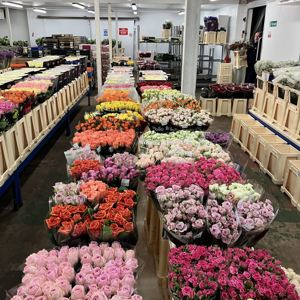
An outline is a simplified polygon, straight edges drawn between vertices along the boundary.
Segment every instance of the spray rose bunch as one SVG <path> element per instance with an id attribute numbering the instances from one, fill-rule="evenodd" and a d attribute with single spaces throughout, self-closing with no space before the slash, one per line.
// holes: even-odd
<path id="1" fill-rule="evenodd" d="M 233 209 L 232 203 L 228 201 L 224 201 L 220 206 L 217 201 L 212 199 L 208 199 L 207 204 L 207 212 L 208 216 L 207 219 L 209 228 L 209 232 L 217 239 L 228 245 L 232 244 L 240 237 L 240 232 L 237 218 Z"/>
<path id="2" fill-rule="evenodd" d="M 186 200 L 197 200 L 198 203 L 201 203 L 204 195 L 204 192 L 202 188 L 196 185 L 193 184 L 189 186 L 184 188 L 182 188 L 177 185 L 173 185 L 170 187 L 166 188 L 163 186 L 158 186 L 155 190 L 155 196 L 159 203 L 162 209 L 162 210 L 171 209 L 175 206 L 174 205 Z"/>
<path id="3" fill-rule="evenodd" d="M 168 210 L 167 214 L 164 215 L 165 224 L 165 228 L 169 231 L 176 236 L 179 236 L 179 240 L 183 239 L 184 240 L 190 240 L 199 237 L 199 234 L 203 232 L 205 225 L 207 214 L 205 209 L 201 203 L 194 199 L 188 199 L 190 200 L 185 200 L 179 203 L 174 203 L 173 208 Z"/>
<path id="4" fill-rule="evenodd" d="M 244 184 L 240 183 L 233 183 L 229 185 L 221 184 L 213 184 L 209 186 L 210 197 L 215 198 L 219 200 L 228 200 L 232 201 L 236 203 L 240 200 L 244 200 L 255 201 L 259 200 L 261 196 L 261 194 L 260 194 L 254 190 L 253 185 L 249 183 Z"/>
<path id="5" fill-rule="evenodd" d="M 56 204 L 71 204 L 75 205 L 82 204 L 85 202 L 85 198 L 83 195 L 79 195 L 79 184 L 77 183 L 71 183 L 67 184 L 60 182 L 58 182 L 53 186 L 54 190 L 54 195 L 49 202 L 53 202 L 52 201 Z"/>
<path id="6" fill-rule="evenodd" d="M 17 295 L 12 298 L 14 300 L 32 299 L 43 300 L 49 299 L 58 300 L 66 299 L 77 300 L 81 299 L 92 300 L 124 299 L 133 300 L 142 300 L 142 297 L 136 294 L 134 274 L 138 266 L 138 263 L 133 250 L 127 250 L 126 252 L 118 242 L 112 243 L 111 247 L 106 243 L 99 244 L 92 242 L 87 246 L 83 246 L 79 248 L 63 246 L 59 251 L 54 249 L 50 251 L 42 250 L 29 256 L 26 260 L 25 266 L 23 272 L 22 284 L 17 291 Z"/>
<path id="7" fill-rule="evenodd" d="M 272 202 L 268 199 L 264 200 L 266 201 L 261 201 L 253 202 L 249 200 L 243 201 L 239 201 L 237 205 L 237 210 L 239 222 L 242 228 L 248 231 L 258 231 L 263 230 L 268 226 L 269 226 L 274 219 L 276 215 Z"/>

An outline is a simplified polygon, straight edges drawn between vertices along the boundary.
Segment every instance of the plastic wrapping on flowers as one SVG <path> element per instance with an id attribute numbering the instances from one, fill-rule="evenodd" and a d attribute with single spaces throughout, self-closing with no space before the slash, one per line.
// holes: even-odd
<path id="1" fill-rule="evenodd" d="M 44 249 L 27 257 L 23 271 L 22 284 L 16 289 L 15 293 L 8 293 L 9 298 L 13 300 L 32 299 L 91 299 L 106 300 L 110 299 L 115 300 L 125 299 L 134 300 L 142 300 L 142 297 L 137 294 L 136 283 L 139 265 L 133 250 L 126 250 L 117 242 L 113 242 L 110 247 L 107 243 L 99 244 L 92 242 L 90 244 L 80 247 L 63 247 L 59 250 L 55 249 L 48 251 Z"/>

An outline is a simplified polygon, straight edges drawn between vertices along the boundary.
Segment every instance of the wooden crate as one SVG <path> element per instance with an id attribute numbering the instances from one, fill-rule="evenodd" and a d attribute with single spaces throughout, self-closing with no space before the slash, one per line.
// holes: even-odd
<path id="1" fill-rule="evenodd" d="M 299 122 L 300 118 L 300 91 L 294 89 L 288 88 L 287 91 L 287 105 L 283 122 L 282 127 L 282 129 L 294 136 L 297 134 L 297 126 Z"/>
<path id="2" fill-rule="evenodd" d="M 232 99 L 217 99 L 217 107 L 216 116 L 232 116 Z"/>
<path id="3" fill-rule="evenodd" d="M 217 78 L 217 83 L 220 84 L 228 84 L 233 82 L 232 75 L 218 75 Z"/>
<path id="4" fill-rule="evenodd" d="M 62 90 L 58 92 L 57 95 L 58 110 L 59 116 L 63 116 L 66 111 L 67 111 L 67 107 L 66 98 L 63 94 L 65 94 L 65 90 Z"/>
<path id="5" fill-rule="evenodd" d="M 74 84 L 73 82 L 69 84 L 70 95 L 70 99 L 73 106 L 73 102 L 74 103 L 76 99 L 75 96 Z"/>
<path id="6" fill-rule="evenodd" d="M 217 33 L 214 31 L 206 32 L 208 31 L 204 32 L 203 43 L 206 44 L 216 44 Z"/>
<path id="7" fill-rule="evenodd" d="M 247 142 L 248 136 L 248 134 L 249 128 L 254 127 L 264 127 L 258 121 L 254 120 L 241 120 L 241 125 L 240 129 L 239 136 L 237 139 L 241 146 L 245 146 Z"/>
<path id="8" fill-rule="evenodd" d="M 218 72 L 218 76 L 232 76 L 233 67 L 232 63 L 220 63 L 219 66 Z"/>
<path id="9" fill-rule="evenodd" d="M 25 153 L 29 151 L 33 145 L 33 141 L 29 138 L 31 137 L 29 133 L 27 132 L 27 128 L 25 118 L 21 118 L 15 125 L 17 132 L 19 142 L 18 145 L 20 153 L 22 153 L 22 158 L 25 154 Z"/>
<path id="10" fill-rule="evenodd" d="M 289 160 L 296 160 L 300 159 L 300 151 L 296 150 L 296 149 L 289 145 L 282 144 L 272 144 L 267 150 L 266 157 L 263 166 L 264 170 L 271 178 L 274 184 L 283 184 L 284 175 L 287 171 L 287 164 Z"/>
<path id="11" fill-rule="evenodd" d="M 275 99 L 274 106 L 272 114 L 271 119 L 272 122 L 279 126 L 282 126 L 283 124 L 285 113 L 287 105 L 288 90 L 287 87 L 280 84 L 275 84 L 274 88 L 275 90 Z"/>
<path id="12" fill-rule="evenodd" d="M 202 109 L 206 110 L 211 113 L 212 116 L 215 116 L 216 112 L 217 98 L 206 98 L 200 97 L 201 105 Z"/>
<path id="13" fill-rule="evenodd" d="M 237 141 L 240 135 L 241 124 L 241 120 L 254 120 L 250 115 L 246 114 L 234 114 L 233 117 L 231 125 L 230 133 L 232 134 L 234 140 Z"/>
<path id="14" fill-rule="evenodd" d="M 257 77 L 257 86 L 255 92 L 254 100 L 252 110 L 261 115 L 264 106 L 265 96 L 267 89 L 267 81 L 263 80 L 261 77 Z"/>
<path id="15" fill-rule="evenodd" d="M 262 112 L 262 116 L 266 117 L 267 119 L 271 120 L 274 108 L 275 102 L 275 92 L 274 85 L 272 82 L 268 82 L 266 83 L 267 87 L 267 90 L 265 94 L 265 99 L 263 105 Z"/>
<path id="16" fill-rule="evenodd" d="M 264 127 L 250 127 L 248 131 L 248 136 L 247 134 L 246 142 L 243 144 L 242 149 L 243 150 L 249 153 L 250 157 L 254 160 L 254 156 L 256 148 L 257 142 L 258 137 L 260 136 L 271 135 L 272 133 L 270 130 Z"/>
<path id="17" fill-rule="evenodd" d="M 26 125 L 26 132 L 28 140 L 31 142 L 31 147 L 33 147 L 37 140 L 37 135 L 36 135 L 34 119 L 33 114 L 31 111 L 24 116 Z M 44 103 L 40 105 L 42 105 L 46 103 L 45 101 Z"/>
<path id="18" fill-rule="evenodd" d="M 2 185 L 9 176 L 9 172 L 10 162 L 8 154 L 8 151 L 6 142 L 4 138 L 4 134 L 0 135 L 0 186 Z"/>
<path id="19" fill-rule="evenodd" d="M 46 128 L 46 131 L 50 130 L 54 125 L 53 119 L 50 113 L 50 118 L 49 115 L 48 111 L 49 109 L 49 104 L 47 100 L 46 102 L 45 102 L 40 105 L 43 113 L 43 116 Z M 50 106 L 50 111 L 52 110 Z"/>
<path id="20" fill-rule="evenodd" d="M 52 98 L 50 102 L 51 108 L 52 106 L 52 110 L 54 117 L 54 122 L 57 123 L 57 122 L 62 116 L 60 114 L 60 110 L 59 103 L 57 99 L 58 98 L 58 94 L 55 94 Z"/>
<path id="21" fill-rule="evenodd" d="M 216 44 L 226 44 L 227 42 L 227 32 L 223 31 L 219 31 L 218 33 L 217 31 Z"/>
<path id="22" fill-rule="evenodd" d="M 233 103 L 232 114 L 246 114 L 247 112 L 247 99 L 235 99 L 237 98 L 233 99 Z"/>
<path id="23" fill-rule="evenodd" d="M 252 109 L 253 107 L 254 102 L 254 98 L 250 98 L 252 99 L 248 99 L 248 110 Z"/>
<path id="24" fill-rule="evenodd" d="M 253 155 L 251 158 L 255 160 L 262 169 L 263 169 L 263 166 L 265 159 L 268 147 L 273 144 L 286 144 L 286 142 L 282 139 L 274 134 L 270 134 L 270 135 L 259 136 L 257 137 L 257 141 Z"/>
<path id="25" fill-rule="evenodd" d="M 44 117 L 44 113 L 41 106 L 39 105 L 32 110 L 34 126 L 35 136 L 38 138 L 44 134 L 47 130 L 47 126 L 46 121 Z"/>
<path id="26" fill-rule="evenodd" d="M 282 185 L 281 190 L 281 191 L 287 194 L 290 199 L 291 199 L 291 203 L 299 210 L 300 210 L 300 160 L 291 160 L 289 161 L 288 162 L 287 171 L 284 177 L 283 187 Z"/>
<path id="27" fill-rule="evenodd" d="M 247 67 L 247 65 L 246 52 L 244 51 L 233 51 L 234 56 L 234 60 L 233 67 L 237 69 L 244 67 Z"/>
<path id="28" fill-rule="evenodd" d="M 66 85 L 64 89 L 65 89 L 65 93 L 63 93 L 63 97 L 65 97 L 65 100 L 67 104 L 68 109 L 72 104 L 71 94 L 70 85 Z"/>

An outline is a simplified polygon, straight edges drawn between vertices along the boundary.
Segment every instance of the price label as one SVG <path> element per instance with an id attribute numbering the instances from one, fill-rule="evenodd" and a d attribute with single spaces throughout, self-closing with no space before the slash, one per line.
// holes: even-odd
<path id="1" fill-rule="evenodd" d="M 121 182 L 121 186 L 129 187 L 130 181 L 129 179 L 122 179 Z"/>

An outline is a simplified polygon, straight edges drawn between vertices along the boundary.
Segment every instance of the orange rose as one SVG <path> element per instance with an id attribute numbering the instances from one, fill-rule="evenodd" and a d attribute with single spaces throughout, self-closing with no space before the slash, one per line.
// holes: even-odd
<path id="1" fill-rule="evenodd" d="M 100 237 L 100 233 L 102 229 L 103 224 L 104 223 L 98 220 L 94 220 L 90 222 L 89 227 L 89 232 L 95 240 L 96 239 Z"/>
<path id="2" fill-rule="evenodd" d="M 124 203 L 127 207 L 132 208 L 135 206 L 135 202 L 131 199 L 127 198 L 129 199 L 124 199 Z"/>
<path id="3" fill-rule="evenodd" d="M 48 228 L 49 229 L 51 229 L 59 227 L 60 223 L 61 223 L 61 219 L 58 217 L 51 216 L 48 220 L 47 218 L 46 221 L 45 221 Z"/>
<path id="4" fill-rule="evenodd" d="M 73 221 L 65 221 L 60 225 L 63 225 L 59 228 L 58 233 L 62 234 L 66 236 L 70 235 L 70 234 L 72 231 L 74 227 L 74 225 Z"/>
<path id="5" fill-rule="evenodd" d="M 71 219 L 72 217 L 71 213 L 67 210 L 63 210 L 65 211 L 61 211 L 60 216 L 60 217 L 62 220 L 66 220 L 66 221 Z"/>
<path id="6" fill-rule="evenodd" d="M 124 227 L 125 231 L 128 232 L 132 232 L 134 228 L 134 227 L 132 222 L 129 222 L 125 224 Z"/>
<path id="7" fill-rule="evenodd" d="M 77 214 L 74 214 L 72 218 L 74 222 L 77 222 L 81 220 L 81 215 L 79 213 L 75 213 Z"/>
<path id="8" fill-rule="evenodd" d="M 114 223 L 110 225 L 111 231 L 112 229 L 112 234 L 114 238 L 118 236 L 120 233 L 124 232 L 124 229 L 118 226 L 118 225 Z"/>
<path id="9" fill-rule="evenodd" d="M 126 224 L 126 220 L 121 216 L 123 215 L 117 214 L 114 216 L 114 221 L 119 225 L 124 225 L 125 222 Z"/>
<path id="10" fill-rule="evenodd" d="M 56 205 L 51 208 L 51 213 L 49 213 L 53 216 L 59 216 L 61 211 L 62 211 L 62 206 L 60 205 Z"/>
<path id="11" fill-rule="evenodd" d="M 81 222 L 80 222 L 76 224 L 75 224 L 72 234 L 72 236 L 77 237 L 85 235 L 87 231 L 86 228 L 86 224 Z"/>
<path id="12" fill-rule="evenodd" d="M 101 220 L 105 219 L 107 214 L 106 213 L 105 211 L 101 210 L 100 210 L 94 214 L 93 217 L 96 219 Z"/>

